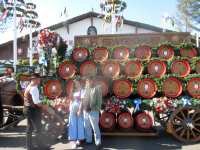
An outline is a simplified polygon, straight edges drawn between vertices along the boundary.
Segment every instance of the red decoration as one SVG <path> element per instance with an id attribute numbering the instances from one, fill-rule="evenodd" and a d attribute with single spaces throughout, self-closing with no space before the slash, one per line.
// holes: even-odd
<path id="1" fill-rule="evenodd" d="M 84 48 L 75 48 L 73 51 L 72 56 L 74 61 L 78 62 L 82 62 L 86 60 L 89 55 L 89 53 L 88 49 Z"/>
<path id="2" fill-rule="evenodd" d="M 113 84 L 113 91 L 115 95 L 119 98 L 126 98 L 130 96 L 133 90 L 132 84 L 129 80 L 121 79 L 119 80 L 115 80 Z"/>
<path id="3" fill-rule="evenodd" d="M 172 47 L 164 45 L 162 45 L 158 50 L 157 52 L 158 56 L 166 60 L 168 60 L 172 59 L 174 55 L 174 51 Z"/>
<path id="4" fill-rule="evenodd" d="M 59 73 L 60 77 L 66 80 L 73 77 L 75 75 L 76 71 L 76 66 L 70 62 L 69 61 L 65 61 L 59 65 Z"/>
<path id="5" fill-rule="evenodd" d="M 99 47 L 101 48 L 94 48 L 93 53 L 93 60 L 96 62 L 103 62 L 107 60 L 109 55 L 108 49 L 103 47 Z"/>
<path id="6" fill-rule="evenodd" d="M 157 90 L 157 86 L 154 80 L 146 78 L 146 79 L 139 80 L 137 87 L 138 94 L 143 97 L 146 98 L 151 98 L 156 94 Z"/>
<path id="7" fill-rule="evenodd" d="M 191 79 L 190 79 L 187 85 L 187 91 L 189 94 L 190 95 L 194 98 L 200 99 L 200 78 L 193 78 Z"/>
<path id="8" fill-rule="evenodd" d="M 113 130 L 116 124 L 116 119 L 114 114 L 110 112 L 105 112 L 105 111 L 101 114 L 100 119 L 100 125 L 103 129 L 108 130 Z"/>
<path id="9" fill-rule="evenodd" d="M 179 96 L 180 96 L 180 95 L 182 92 L 182 85 L 180 81 L 176 78 L 175 77 L 171 77 L 167 79 L 163 82 L 162 89 L 162 90 L 165 96 L 173 98 L 175 98 Z"/>
<path id="10" fill-rule="evenodd" d="M 135 53 L 135 57 L 139 59 L 146 60 L 150 59 L 152 51 L 151 52 L 151 47 L 144 45 L 146 46 L 141 46 L 137 48 L 136 47 Z"/>
<path id="11" fill-rule="evenodd" d="M 117 120 L 118 122 L 119 127 L 123 129 L 129 129 L 133 127 L 134 120 L 130 112 L 124 112 L 120 113 Z"/>
<path id="12" fill-rule="evenodd" d="M 140 113 L 136 116 L 136 119 L 135 117 L 137 127 L 139 127 L 141 129 L 151 129 L 153 126 L 153 122 L 152 118 L 148 113 L 144 112 Z"/>
<path id="13" fill-rule="evenodd" d="M 195 48 L 181 48 L 180 51 L 181 57 L 185 57 L 192 58 L 197 56 L 197 49 Z"/>
<path id="14" fill-rule="evenodd" d="M 114 49 L 113 55 L 114 59 L 116 59 L 120 61 L 126 61 L 129 57 L 129 49 L 124 47 L 118 47 Z"/>
<path id="15" fill-rule="evenodd" d="M 39 41 L 38 42 L 40 47 L 44 47 L 51 48 L 55 46 L 56 44 L 57 39 L 56 41 L 56 39 L 58 35 L 54 32 L 49 31 L 48 29 L 45 29 L 41 31 L 38 36 Z"/>
<path id="16" fill-rule="evenodd" d="M 189 65 L 188 61 L 184 60 L 175 60 L 171 65 L 171 71 L 172 73 L 180 76 L 181 77 L 185 77 L 189 74 L 191 69 L 190 68 L 190 63 Z"/>
<path id="17" fill-rule="evenodd" d="M 91 76 L 89 77 L 93 76 L 96 76 L 97 72 L 97 69 L 95 64 L 91 61 L 88 61 L 84 62 L 82 65 L 81 63 L 80 70 L 80 75 L 83 76 Z"/>
<path id="18" fill-rule="evenodd" d="M 115 78 L 119 75 L 120 71 L 120 65 L 115 61 L 107 61 L 102 65 L 102 69 L 101 67 L 103 75 L 107 77 L 114 78 Z"/>
<path id="19" fill-rule="evenodd" d="M 49 80 L 45 83 L 44 88 L 44 95 L 45 95 L 50 99 L 54 99 L 59 97 L 62 93 L 62 87 L 60 81 L 56 80 Z"/>
<path id="20" fill-rule="evenodd" d="M 165 74 L 166 72 L 166 66 L 164 62 L 158 60 L 154 60 L 152 61 L 148 64 L 148 68 L 146 69 L 148 69 L 148 73 L 154 77 L 159 78 Z"/>
<path id="21" fill-rule="evenodd" d="M 138 61 L 129 61 L 125 66 L 125 71 L 126 75 L 130 78 L 135 78 L 139 77 L 142 73 L 142 66 L 140 62 Z"/>

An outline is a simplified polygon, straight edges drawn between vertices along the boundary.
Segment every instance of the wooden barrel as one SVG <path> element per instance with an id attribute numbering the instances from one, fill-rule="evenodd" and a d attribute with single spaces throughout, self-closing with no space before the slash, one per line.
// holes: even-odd
<path id="1" fill-rule="evenodd" d="M 104 76 L 111 78 L 115 78 L 119 75 L 120 71 L 120 66 L 118 62 L 114 61 L 107 61 L 103 64 L 102 65 L 101 69 Z"/>
<path id="2" fill-rule="evenodd" d="M 130 112 L 121 112 L 118 116 L 117 120 L 118 124 L 121 129 L 129 129 L 133 127 L 134 121 L 134 120 Z"/>
<path id="3" fill-rule="evenodd" d="M 188 94 L 194 98 L 200 99 L 200 78 L 193 78 L 191 79 L 190 79 L 187 85 L 187 92 L 190 93 Z"/>
<path id="4" fill-rule="evenodd" d="M 192 58 L 197 56 L 197 49 L 195 48 L 182 48 L 181 47 L 180 52 L 181 57 L 185 57 Z"/>
<path id="5" fill-rule="evenodd" d="M 106 130 L 110 131 L 114 129 L 116 125 L 116 118 L 114 114 L 113 113 L 104 111 L 101 115 L 100 118 L 99 123 L 100 121 L 100 126 L 105 130 Z"/>
<path id="6" fill-rule="evenodd" d="M 152 79 L 147 78 L 139 80 L 137 87 L 138 94 L 143 97 L 146 98 L 151 98 L 156 94 L 157 90 L 157 86 L 154 80 Z"/>
<path id="7" fill-rule="evenodd" d="M 120 80 L 115 80 L 113 83 L 113 92 L 115 95 L 116 96 L 119 98 L 126 98 L 130 96 L 133 91 L 132 83 L 128 80 L 124 79 L 118 79 Z"/>
<path id="8" fill-rule="evenodd" d="M 44 95 L 48 97 L 50 99 L 54 99 L 58 97 L 62 94 L 62 88 L 61 84 L 59 80 L 48 80 L 44 85 L 44 89 L 43 87 L 44 91 Z"/>
<path id="9" fill-rule="evenodd" d="M 74 80 L 70 79 L 72 80 L 68 80 L 66 84 L 66 93 L 67 97 L 72 97 L 73 95 L 73 90 L 74 86 L 73 83 L 74 85 Z"/>
<path id="10" fill-rule="evenodd" d="M 83 76 L 91 76 L 89 77 L 93 76 L 91 77 L 96 76 L 97 72 L 97 68 L 95 64 L 91 61 L 87 61 L 83 63 L 82 63 L 80 67 L 80 75 Z"/>
<path id="11" fill-rule="evenodd" d="M 128 63 L 126 63 L 125 68 L 125 73 L 127 76 L 127 77 L 135 79 L 135 78 L 139 77 L 142 73 L 143 68 L 141 63 L 138 61 L 128 61 Z"/>
<path id="12" fill-rule="evenodd" d="M 121 61 L 126 61 L 129 57 L 129 49 L 125 47 L 117 47 L 116 49 L 115 47 L 113 54 L 113 58 L 118 60 Z"/>
<path id="13" fill-rule="evenodd" d="M 200 61 L 197 61 L 196 64 L 196 69 L 195 67 L 196 73 L 200 74 Z"/>
<path id="14" fill-rule="evenodd" d="M 102 93 L 104 97 L 105 96 L 108 94 L 109 90 L 109 86 L 108 81 L 104 80 L 106 79 L 101 79 L 99 78 L 98 80 L 98 78 L 94 80 L 93 85 L 93 86 L 97 85 L 101 85 L 102 89 Z"/>
<path id="15" fill-rule="evenodd" d="M 165 74 L 166 72 L 166 64 L 163 62 L 158 60 L 154 60 L 150 62 L 147 67 L 148 71 L 148 73 L 154 77 L 159 78 Z"/>
<path id="16" fill-rule="evenodd" d="M 169 78 L 168 78 L 163 82 L 162 89 L 163 92 L 166 97 L 176 98 L 176 97 L 180 96 L 180 95 L 182 92 L 182 85 L 180 81 L 176 78 L 175 77 L 171 77 Z"/>
<path id="17" fill-rule="evenodd" d="M 142 46 L 140 46 L 135 49 L 135 57 L 142 60 L 146 60 L 150 59 L 152 53 L 151 48 L 151 47 L 144 45 Z"/>
<path id="18" fill-rule="evenodd" d="M 175 74 L 181 77 L 185 77 L 189 74 L 191 69 L 190 70 L 190 65 L 188 61 L 184 60 L 176 60 L 172 62 L 171 67 L 171 73 Z"/>
<path id="19" fill-rule="evenodd" d="M 161 58 L 166 59 L 164 60 L 169 60 L 173 58 L 174 55 L 174 51 L 172 47 L 164 45 L 163 45 L 161 46 L 160 46 L 157 52 L 158 56 Z"/>
<path id="20" fill-rule="evenodd" d="M 80 48 L 82 47 L 78 48 L 75 48 L 73 51 L 72 56 L 74 61 L 78 62 L 82 62 L 86 60 L 89 55 L 89 53 L 88 49 L 84 48 Z"/>
<path id="21" fill-rule="evenodd" d="M 135 118 L 135 121 L 136 125 L 139 129 L 143 129 L 147 130 L 152 128 L 153 126 L 153 120 L 151 116 L 149 116 L 151 115 L 145 112 L 140 112 L 142 113 L 138 113 Z"/>
<path id="22" fill-rule="evenodd" d="M 59 65 L 59 76 L 64 79 L 66 80 L 73 77 L 75 75 L 76 71 L 76 66 L 70 62 L 69 61 L 65 61 Z"/>
<path id="23" fill-rule="evenodd" d="M 94 48 L 92 56 L 94 61 L 97 62 L 103 62 L 107 60 L 109 55 L 108 49 L 104 47 L 96 47 L 98 48 Z"/>

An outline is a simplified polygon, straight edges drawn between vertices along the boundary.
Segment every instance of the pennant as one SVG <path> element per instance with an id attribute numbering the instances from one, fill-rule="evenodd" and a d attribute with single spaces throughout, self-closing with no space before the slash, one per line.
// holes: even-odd
<path id="1" fill-rule="evenodd" d="M 21 16 L 18 26 L 19 31 L 20 29 L 20 33 L 23 31 L 24 27 L 24 22 L 22 17 Z"/>
<path id="2" fill-rule="evenodd" d="M 8 15 L 9 10 L 7 9 L 6 8 L 3 12 L 3 13 L 0 17 L 0 21 L 4 20 Z"/>

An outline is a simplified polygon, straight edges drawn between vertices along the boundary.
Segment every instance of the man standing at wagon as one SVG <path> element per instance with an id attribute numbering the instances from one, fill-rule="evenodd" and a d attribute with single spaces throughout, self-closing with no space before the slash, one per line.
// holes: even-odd
<path id="1" fill-rule="evenodd" d="M 102 90 L 100 85 L 98 85 L 93 88 L 92 87 L 92 80 L 88 78 L 86 79 L 85 88 L 85 92 L 83 100 L 84 121 L 85 129 L 85 133 L 86 143 L 90 144 L 91 142 L 92 144 L 92 129 L 94 133 L 95 144 L 97 147 L 97 149 L 99 149 L 101 145 L 101 135 L 99 125 L 99 115 L 101 107 L 102 101 Z"/>

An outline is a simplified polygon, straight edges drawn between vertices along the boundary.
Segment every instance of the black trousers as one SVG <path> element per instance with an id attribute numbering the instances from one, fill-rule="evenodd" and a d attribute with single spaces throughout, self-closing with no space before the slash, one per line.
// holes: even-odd
<path id="1" fill-rule="evenodd" d="M 34 129 L 35 133 L 36 144 L 38 147 L 42 147 L 44 145 L 42 133 L 41 115 L 41 110 L 39 108 L 35 107 L 26 107 L 25 105 L 24 110 L 24 114 L 27 118 L 27 122 L 26 137 L 26 146 L 27 150 L 32 150 L 33 145 L 32 142 L 32 133 Z"/>

